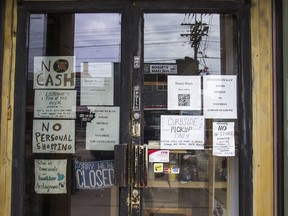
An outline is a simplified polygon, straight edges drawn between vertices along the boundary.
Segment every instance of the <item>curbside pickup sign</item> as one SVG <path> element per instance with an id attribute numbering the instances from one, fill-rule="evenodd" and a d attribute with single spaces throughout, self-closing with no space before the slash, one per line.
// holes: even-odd
<path id="1" fill-rule="evenodd" d="M 75 172 L 77 187 L 79 189 L 94 189 L 105 188 L 110 187 L 114 185 L 114 161 L 110 160 L 103 161 L 81 162 L 77 160 L 75 162 Z"/>

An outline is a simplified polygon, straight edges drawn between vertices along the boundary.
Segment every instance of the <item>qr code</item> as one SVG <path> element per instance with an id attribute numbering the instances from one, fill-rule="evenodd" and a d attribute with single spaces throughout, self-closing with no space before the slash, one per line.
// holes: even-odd
<path id="1" fill-rule="evenodd" d="M 190 106 L 190 94 L 178 94 L 178 106 Z"/>

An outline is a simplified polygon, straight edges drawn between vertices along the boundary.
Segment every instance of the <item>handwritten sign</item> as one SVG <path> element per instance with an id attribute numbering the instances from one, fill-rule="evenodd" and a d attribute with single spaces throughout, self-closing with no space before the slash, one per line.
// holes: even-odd
<path id="1" fill-rule="evenodd" d="M 36 120 L 36 118 L 33 122 L 33 153 L 75 153 L 75 120 Z"/>
<path id="2" fill-rule="evenodd" d="M 213 122 L 213 155 L 218 156 L 235 156 L 235 148 L 234 129 L 234 122 Z"/>
<path id="3" fill-rule="evenodd" d="M 35 90 L 35 94 L 34 117 L 37 118 L 71 118 L 75 119 L 76 117 L 76 90 Z"/>
<path id="4" fill-rule="evenodd" d="M 35 159 L 34 163 L 35 169 L 35 185 L 34 189 L 37 194 L 60 194 L 67 193 L 66 183 L 67 179 L 66 178 L 66 174 L 67 160 L 49 160 Z"/>
<path id="5" fill-rule="evenodd" d="M 161 133 L 160 138 L 161 136 L 160 145 L 161 149 L 204 149 L 204 116 L 192 116 L 184 115 L 180 116 L 172 115 L 161 115 Z"/>
<path id="6" fill-rule="evenodd" d="M 75 162 L 75 171 L 77 186 L 78 189 L 95 189 L 109 187 L 113 186 L 114 182 L 114 162 L 112 161 L 105 161 L 83 162 L 79 162 L 77 159 Z"/>
<path id="7" fill-rule="evenodd" d="M 119 143 L 120 115 L 119 107 L 89 107 L 91 113 L 95 113 L 95 118 L 91 122 L 87 122 L 86 133 L 86 150 L 114 150 L 114 145 Z"/>
<path id="8" fill-rule="evenodd" d="M 97 63 L 85 62 L 81 64 L 81 80 L 80 105 L 113 105 L 114 99 L 114 82 L 113 63 Z"/>
<path id="9" fill-rule="evenodd" d="M 204 109 L 204 114 L 205 118 L 224 119 L 237 119 L 237 75 L 210 75 L 208 76 L 203 76 Z"/>
<path id="10" fill-rule="evenodd" d="M 34 57 L 34 89 L 75 89 L 74 57 L 72 56 L 42 56 L 40 57 Z"/>
<path id="11" fill-rule="evenodd" d="M 168 76 L 168 110 L 201 110 L 201 77 L 199 76 Z"/>

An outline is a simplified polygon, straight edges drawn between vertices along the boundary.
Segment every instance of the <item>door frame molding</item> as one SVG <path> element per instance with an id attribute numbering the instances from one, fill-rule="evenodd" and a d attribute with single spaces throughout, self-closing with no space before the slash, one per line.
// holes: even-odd
<path id="1" fill-rule="evenodd" d="M 27 74 L 25 70 L 27 67 L 27 61 L 28 21 L 30 13 L 70 13 L 74 12 L 85 13 L 108 13 L 116 12 L 123 13 L 124 22 L 132 24 L 131 9 L 133 5 L 137 7 L 137 13 L 165 13 L 171 12 L 224 13 L 231 13 L 238 17 L 238 30 L 239 38 L 238 51 L 241 62 L 239 62 L 239 84 L 241 92 L 238 105 L 241 106 L 239 114 L 239 127 L 244 130 L 241 148 L 239 172 L 240 180 L 239 190 L 240 196 L 239 207 L 240 211 L 240 215 L 247 216 L 252 215 L 253 208 L 252 189 L 252 125 L 251 121 L 252 117 L 251 59 L 250 38 L 250 24 L 250 5 L 245 3 L 216 1 L 211 2 L 163 1 L 159 2 L 143 1 L 136 1 L 132 4 L 131 1 L 100 1 L 96 2 L 25 2 L 18 6 L 18 32 L 22 33 L 17 39 L 16 66 L 15 93 L 14 91 L 15 105 L 15 109 L 13 129 L 13 156 L 12 199 L 11 210 L 13 216 L 18 216 L 22 215 L 24 209 L 25 179 L 25 162 L 24 158 L 26 101 L 26 86 Z M 122 78 L 122 90 L 126 88 L 125 94 L 129 96 L 129 101 L 121 105 L 128 111 L 121 112 L 121 122 L 125 122 L 130 119 L 131 95 L 132 90 L 126 87 L 128 80 L 131 84 L 132 79 L 131 75 L 134 74 L 132 66 L 133 62 L 132 46 L 131 26 L 121 30 L 126 32 L 125 39 L 122 35 L 122 61 L 123 59 L 122 71 L 129 70 L 129 76 Z M 128 209 L 127 196 L 130 196 L 130 189 L 126 188 L 122 188 L 119 199 L 124 201 L 120 206 L 120 214 L 127 215 Z M 121 125 L 121 133 L 131 133 L 131 127 L 128 121 L 127 124 Z M 128 137 L 121 139 L 120 143 L 131 143 L 131 141 Z M 124 60 L 123 50 L 132 54 Z M 144 52 L 138 47 L 134 52 L 139 53 Z"/>

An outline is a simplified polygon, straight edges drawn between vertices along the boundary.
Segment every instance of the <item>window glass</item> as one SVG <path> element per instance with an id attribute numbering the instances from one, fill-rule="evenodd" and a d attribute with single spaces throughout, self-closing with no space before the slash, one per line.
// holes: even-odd
<path id="1" fill-rule="evenodd" d="M 144 142 L 149 146 L 149 162 L 148 187 L 144 189 L 144 210 L 143 215 L 161 214 L 182 215 L 210 215 L 212 211 L 216 215 L 238 215 L 238 141 L 237 78 L 238 72 L 237 68 L 236 43 L 234 34 L 236 26 L 231 15 L 209 14 L 163 14 L 152 14 L 145 14 L 144 35 L 144 88 L 143 97 L 145 125 L 144 132 Z"/>
<path id="2" fill-rule="evenodd" d="M 100 215 L 118 215 L 118 188 L 114 186 L 114 145 L 119 144 L 120 132 L 120 101 L 121 93 L 120 89 L 121 29 L 121 14 L 68 14 L 62 13 L 60 14 L 32 14 L 30 18 L 29 41 L 29 55 L 27 85 L 26 138 L 25 155 L 25 215 L 30 216 L 48 216 L 93 215 L 96 211 Z"/>

